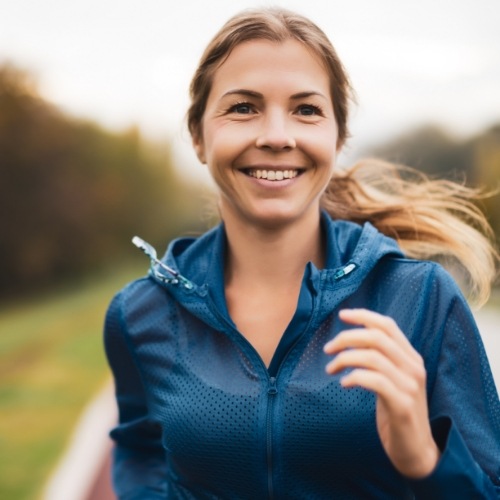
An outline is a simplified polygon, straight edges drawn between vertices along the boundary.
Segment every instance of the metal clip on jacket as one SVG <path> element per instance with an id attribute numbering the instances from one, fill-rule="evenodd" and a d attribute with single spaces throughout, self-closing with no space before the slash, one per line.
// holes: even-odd
<path id="1" fill-rule="evenodd" d="M 162 262 L 157 257 L 157 253 L 154 247 L 139 237 L 134 235 L 132 242 L 135 246 L 144 252 L 150 259 L 150 271 L 154 276 L 154 277 L 163 282 L 173 284 L 181 283 L 186 289 L 193 289 L 193 284 L 179 273 Z M 158 271 L 157 266 L 163 269 L 173 276 L 172 278 L 166 276 Z"/>

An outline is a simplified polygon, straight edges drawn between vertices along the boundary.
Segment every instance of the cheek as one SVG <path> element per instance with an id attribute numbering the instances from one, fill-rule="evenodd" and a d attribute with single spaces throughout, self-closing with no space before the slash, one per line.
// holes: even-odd
<path id="1" fill-rule="evenodd" d="M 302 142 L 303 149 L 315 162 L 318 165 L 329 167 L 334 165 L 335 163 L 337 152 L 337 137 L 334 132 L 328 129 L 326 130 L 316 129 L 307 135 Z"/>
<path id="2" fill-rule="evenodd" d="M 234 145 L 234 142 L 223 140 L 219 135 L 213 136 L 207 134 L 205 137 L 205 146 L 206 164 L 213 179 L 220 189 L 224 192 L 231 190 L 233 176 L 234 176 L 233 170 L 234 160 L 237 155 L 237 150 Z"/>
<path id="3" fill-rule="evenodd" d="M 216 169 L 219 168 L 226 168 L 231 167 L 238 158 L 246 149 L 251 141 L 250 139 L 251 135 L 242 127 L 231 127 L 220 127 L 219 129 L 207 131 L 204 138 L 205 150 L 208 165 Z"/>

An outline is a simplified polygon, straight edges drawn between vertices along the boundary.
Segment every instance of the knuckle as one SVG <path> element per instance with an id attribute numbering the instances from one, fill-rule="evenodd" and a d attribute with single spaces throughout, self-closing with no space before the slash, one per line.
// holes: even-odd
<path id="1" fill-rule="evenodd" d="M 413 400 L 420 392 L 420 384 L 414 379 L 412 379 L 408 382 L 407 393 L 410 397 Z"/>
<path id="2" fill-rule="evenodd" d="M 425 384 L 427 376 L 427 374 L 424 363 L 422 358 L 419 354 L 416 361 L 417 361 L 413 368 L 412 373 L 416 381 L 421 385 Z"/>
<path id="3" fill-rule="evenodd" d="M 387 316 L 383 316 L 382 318 L 382 322 L 385 327 L 389 330 L 393 330 L 397 328 L 398 328 L 396 321 L 391 317 Z"/>
<path id="4" fill-rule="evenodd" d="M 424 360 L 420 353 L 419 353 L 415 351 L 415 358 L 417 363 L 422 367 L 424 367 Z"/>
<path id="5" fill-rule="evenodd" d="M 369 350 L 368 350 L 365 356 L 367 361 L 370 365 L 376 365 L 378 362 L 379 358 L 379 354 L 375 351 L 371 349 Z"/>
<path id="6" fill-rule="evenodd" d="M 421 383 L 426 383 L 427 373 L 425 369 L 424 366 L 419 366 L 416 371 L 416 376 L 417 380 Z"/>
<path id="7" fill-rule="evenodd" d="M 412 418 L 414 411 L 413 398 L 412 398 L 408 396 L 403 396 L 400 398 L 399 407 L 399 414 L 400 418 L 405 419 L 407 419 Z"/>

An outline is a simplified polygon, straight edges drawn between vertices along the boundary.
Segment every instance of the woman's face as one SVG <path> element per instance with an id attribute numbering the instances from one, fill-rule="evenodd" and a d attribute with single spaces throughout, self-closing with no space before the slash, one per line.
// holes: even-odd
<path id="1" fill-rule="evenodd" d="M 319 198 L 326 187 L 334 169 L 336 155 L 337 129 L 330 92 L 329 77 L 319 58 L 297 41 L 289 40 L 283 43 L 276 43 L 265 40 L 254 40 L 238 45 L 215 73 L 201 127 L 201 137 L 194 137 L 194 145 L 200 160 L 207 165 L 221 193 L 220 207 L 222 217 L 231 215 L 249 223 L 271 225 L 286 223 L 319 212 Z"/>

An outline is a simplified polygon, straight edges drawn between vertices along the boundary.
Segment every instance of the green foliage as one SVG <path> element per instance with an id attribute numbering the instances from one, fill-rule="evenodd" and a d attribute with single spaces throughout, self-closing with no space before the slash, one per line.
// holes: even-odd
<path id="1" fill-rule="evenodd" d="M 110 375 L 102 346 L 102 327 L 105 310 L 113 294 L 127 281 L 144 273 L 147 268 L 145 264 L 138 272 L 129 272 L 105 277 L 94 283 L 89 283 L 78 289 L 70 289 L 46 299 L 0 311 L 0 430 L 0 447 L 3 459 L 0 471 L 0 498 L 22 500 L 36 498 L 60 457 L 81 411 Z"/>
<path id="2" fill-rule="evenodd" d="M 139 233 L 164 248 L 169 239 L 191 225 L 188 221 L 198 212 L 200 204 L 196 191 L 181 184 L 171 165 L 168 148 L 146 144 L 134 128 L 122 133 L 114 133 L 104 130 L 95 124 L 66 116 L 39 97 L 28 75 L 11 66 L 0 67 L 0 209 L 0 226 L 2 231 L 0 289 L 0 297 L 36 292 L 48 286 L 103 267 L 129 256 L 134 251 L 128 243 L 134 234 Z"/>

